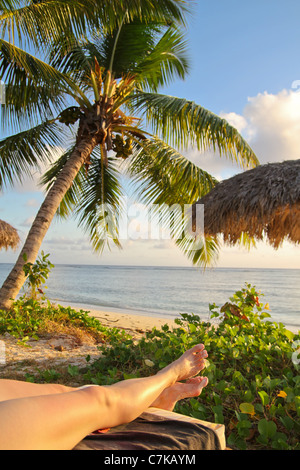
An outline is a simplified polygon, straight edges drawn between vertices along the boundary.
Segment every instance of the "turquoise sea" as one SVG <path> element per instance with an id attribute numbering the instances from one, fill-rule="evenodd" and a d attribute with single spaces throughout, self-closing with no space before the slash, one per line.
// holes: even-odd
<path id="1" fill-rule="evenodd" d="M 130 266 L 76 265 L 55 265 L 46 284 L 48 288 L 45 292 L 50 300 L 63 303 L 86 308 L 110 311 L 126 311 L 133 314 L 141 314 L 160 317 L 168 319 L 178 317 L 180 313 L 193 313 L 199 315 L 203 320 L 208 319 L 210 302 L 222 306 L 236 290 L 241 289 L 248 282 L 264 294 L 260 301 L 270 304 L 270 313 L 273 321 L 281 322 L 294 331 L 300 329 L 300 270 L 294 269 L 268 269 L 216 268 L 204 270 L 190 267 L 152 267 Z M 12 267 L 10 264 L 0 264 L 0 283 L 2 283 Z"/>

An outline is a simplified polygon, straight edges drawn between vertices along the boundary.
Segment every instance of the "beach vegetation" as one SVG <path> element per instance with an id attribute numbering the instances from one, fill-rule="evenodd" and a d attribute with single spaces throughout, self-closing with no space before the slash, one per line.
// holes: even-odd
<path id="1" fill-rule="evenodd" d="M 89 315 L 89 312 L 84 310 L 78 310 L 60 305 L 53 304 L 48 300 L 34 299 L 25 295 L 14 302 L 9 310 L 0 310 L 0 335 L 8 333 L 16 338 L 24 345 L 28 344 L 28 340 L 39 339 L 46 335 L 65 334 L 72 335 L 80 341 L 85 341 L 90 340 L 99 343 L 118 337 L 124 339 L 128 337 L 123 331 L 115 328 L 107 328 L 103 326 L 99 320 Z"/>
<path id="2" fill-rule="evenodd" d="M 24 286 L 26 294 L 30 298 L 35 300 L 40 297 L 45 297 L 42 288 L 46 289 L 45 283 L 49 276 L 51 270 L 54 266 L 49 259 L 50 254 L 46 254 L 42 251 L 40 255 L 34 263 L 27 262 L 27 256 L 24 252 L 23 258 L 25 262 L 23 266 L 23 270 L 26 277 L 26 282 Z"/>
<path id="3" fill-rule="evenodd" d="M 221 307 L 213 303 L 209 305 L 210 318 L 204 322 L 196 313 L 181 313 L 175 321 L 176 326 L 171 328 L 168 324 L 148 331 L 139 339 L 118 328 L 104 327 L 99 320 L 89 315 L 88 311 L 74 309 L 23 297 L 14 303 L 10 311 L 0 311 L 0 334 L 9 333 L 19 339 L 24 347 L 30 339 L 41 338 L 46 333 L 58 331 L 77 336 L 80 340 L 90 338 L 98 343 L 99 359 L 93 360 L 87 355 L 85 368 L 65 363 L 66 367 L 36 368 L 36 373 L 26 373 L 25 380 L 38 383 L 57 382 L 73 385 L 74 381 L 82 385 L 92 383 L 100 385 L 109 385 L 121 380 L 152 375 L 176 359 L 187 349 L 200 342 L 204 344 L 208 354 L 204 369 L 200 374 L 208 377 L 209 383 L 199 397 L 183 400 L 177 403 L 174 411 L 203 420 L 225 425 L 227 445 L 233 449 L 258 449 L 299 450 L 300 422 L 300 356 L 299 352 L 300 334 L 293 333 L 281 323 L 273 322 L 270 316 L 268 302 L 262 302 L 263 295 L 253 286 L 247 284 L 238 291 Z"/>
<path id="4" fill-rule="evenodd" d="M 123 188 L 121 182 L 125 174 L 137 189 L 135 196 L 147 204 L 191 204 L 212 189 L 217 180 L 192 162 L 182 154 L 192 146 L 200 152 L 211 149 L 246 168 L 258 165 L 257 157 L 238 131 L 225 120 L 199 105 L 187 99 L 164 95 L 159 91 L 176 78 L 185 79 L 189 69 L 185 36 L 182 25 L 184 2 L 165 1 L 155 2 L 158 8 L 150 20 L 143 18 L 137 5 L 147 5 L 144 11 L 149 13 L 149 2 L 108 2 L 98 19 L 97 29 L 84 29 L 91 25 L 89 4 L 85 15 L 82 9 L 77 13 L 75 2 L 71 2 L 71 18 L 53 2 L 40 2 L 30 2 L 21 12 L 17 7 L 18 1 L 2 2 L 1 31 L 8 38 L 0 40 L 0 79 L 7 81 L 6 94 L 6 105 L 1 107 L 3 126 L 10 135 L 0 140 L 0 184 L 13 183 L 40 163 L 54 163 L 45 175 L 42 182 L 46 188 L 46 197 L 38 212 L 14 267 L 0 290 L 0 308 L 8 308 L 24 283 L 24 252 L 28 263 L 34 263 L 43 240 L 55 215 L 62 217 L 75 216 L 80 226 L 87 232 L 94 250 L 100 252 L 109 242 L 121 247 L 118 229 L 118 221 L 122 214 Z M 204 263 L 218 251 L 218 244 L 210 240 L 208 244 L 203 243 L 195 250 L 191 250 L 189 241 L 179 245 L 196 262 Z M 40 58 L 16 46 L 13 33 L 18 34 L 18 40 L 23 46 L 27 39 L 36 45 L 41 38 Z M 44 29 L 38 20 L 53 20 L 52 29 L 47 23 Z M 112 10 L 111 3 L 118 13 L 110 24 Z M 35 23 L 28 22 L 31 17 Z"/>
<path id="5" fill-rule="evenodd" d="M 107 384 L 126 378 L 146 376 L 157 371 L 171 362 L 187 349 L 202 341 L 208 353 L 205 370 L 201 373 L 209 378 L 209 384 L 202 392 L 200 397 L 178 402 L 175 411 L 203 420 L 225 425 L 227 445 L 234 449 L 275 449 L 286 450 L 299 449 L 300 424 L 300 393 L 299 358 L 297 352 L 300 336 L 291 332 L 281 323 L 271 322 L 268 305 L 260 301 L 261 294 L 252 286 L 247 285 L 238 291 L 220 308 L 214 304 L 210 305 L 210 321 L 202 321 L 198 315 L 183 313 L 176 321 L 178 327 L 171 329 L 167 324 L 160 330 L 155 328 L 136 343 L 130 338 L 121 342 L 113 340 L 110 348 L 105 345 L 101 346 L 102 356 L 90 366 L 86 377 L 90 381 L 101 385 L 103 378 Z"/>

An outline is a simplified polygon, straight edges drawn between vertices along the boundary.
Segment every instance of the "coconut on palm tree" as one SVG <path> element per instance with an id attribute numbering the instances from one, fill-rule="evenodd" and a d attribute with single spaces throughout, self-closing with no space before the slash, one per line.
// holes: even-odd
<path id="1" fill-rule="evenodd" d="M 70 144 L 43 179 L 49 183 L 47 195 L 33 223 L 15 266 L 2 286 L 0 293 L 0 307 L 7 308 L 24 283 L 23 265 L 25 253 L 29 262 L 34 261 L 53 218 L 58 211 L 62 216 L 74 211 L 79 215 L 80 221 L 88 230 L 95 249 L 101 249 L 107 234 L 107 219 L 100 210 L 106 202 L 114 207 L 117 214 L 120 210 L 122 189 L 119 181 L 120 171 L 119 160 L 126 160 L 128 173 L 142 185 L 146 202 L 159 203 L 193 203 L 212 188 L 216 182 L 214 178 L 181 155 L 179 151 L 193 144 L 201 151 L 213 147 L 221 153 L 245 166 L 257 165 L 257 160 L 252 150 L 236 130 L 225 121 L 202 107 L 185 99 L 167 96 L 157 93 L 160 87 L 176 76 L 183 78 L 187 71 L 183 35 L 177 28 L 160 23 L 146 24 L 138 19 L 130 22 L 126 14 L 116 29 L 110 32 L 102 31 L 89 39 L 56 41 L 49 50 L 48 64 L 53 72 L 49 77 L 49 88 L 41 91 L 41 103 L 47 100 L 52 111 L 64 103 L 69 104 L 55 116 L 50 116 L 37 125 L 15 136 L 11 136 L 1 141 L 0 152 L 9 159 L 14 153 L 26 160 L 31 153 L 36 154 L 47 142 L 48 148 L 54 145 L 64 147 L 67 129 L 71 130 L 68 136 Z M 113 225 L 113 233 L 108 234 L 118 243 L 117 225 Z M 38 99 L 33 97 L 33 106 L 38 112 Z"/>

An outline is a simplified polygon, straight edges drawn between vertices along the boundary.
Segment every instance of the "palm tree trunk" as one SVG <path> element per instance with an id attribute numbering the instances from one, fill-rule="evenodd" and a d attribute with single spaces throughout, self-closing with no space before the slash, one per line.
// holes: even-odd
<path id="1" fill-rule="evenodd" d="M 22 249 L 15 265 L 3 284 L 0 290 L 0 309 L 8 309 L 24 284 L 25 280 L 25 276 L 23 271 L 24 261 L 23 256 L 26 252 L 28 262 L 34 263 L 38 254 L 40 247 L 59 205 L 67 191 L 71 186 L 74 179 L 83 164 L 90 155 L 95 147 L 99 142 L 95 136 L 87 136 L 85 139 L 80 141 L 76 147 L 48 193 L 38 212 L 29 232 L 24 245 Z"/>

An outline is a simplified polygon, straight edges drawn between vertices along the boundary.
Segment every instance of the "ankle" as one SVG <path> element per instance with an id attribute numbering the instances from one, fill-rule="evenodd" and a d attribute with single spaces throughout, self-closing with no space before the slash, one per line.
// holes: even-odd
<path id="1" fill-rule="evenodd" d="M 158 371 L 156 375 L 160 375 L 165 377 L 165 388 L 167 388 L 173 385 L 177 382 L 178 378 L 178 374 L 176 374 L 176 373 L 173 366 L 172 368 L 171 365 L 169 365 L 167 366 L 159 371 Z"/>

